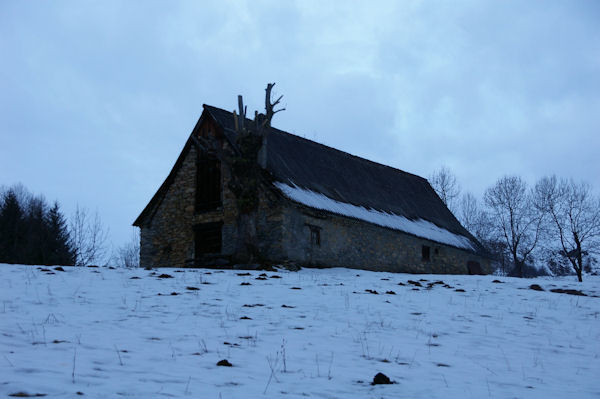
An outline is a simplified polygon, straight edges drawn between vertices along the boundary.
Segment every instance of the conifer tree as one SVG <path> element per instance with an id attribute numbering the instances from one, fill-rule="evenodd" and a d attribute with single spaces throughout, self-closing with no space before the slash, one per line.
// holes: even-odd
<path id="1" fill-rule="evenodd" d="M 7 263 L 17 263 L 21 261 L 21 250 L 23 242 L 23 223 L 24 215 L 16 194 L 11 188 L 3 196 L 0 205 L 0 262 Z"/>
<path id="2" fill-rule="evenodd" d="M 24 226 L 23 230 L 25 231 L 23 243 L 21 246 L 23 253 L 22 263 L 30 264 L 43 265 L 47 265 L 46 256 L 47 236 L 46 215 L 48 206 L 43 196 L 39 196 L 30 199 L 29 204 L 20 204 L 25 210 Z"/>
<path id="3" fill-rule="evenodd" d="M 33 197 L 21 186 L 14 186 L 0 196 L 0 263 L 11 263 L 41 265 L 73 265 L 75 261 L 75 251 L 68 226 L 57 202 L 50 209 L 43 196 Z"/>
<path id="4" fill-rule="evenodd" d="M 47 235 L 46 244 L 47 264 L 73 265 L 75 262 L 75 251 L 70 236 L 66 220 L 60 210 L 58 202 L 55 202 L 53 206 L 48 212 L 46 218 Z"/>

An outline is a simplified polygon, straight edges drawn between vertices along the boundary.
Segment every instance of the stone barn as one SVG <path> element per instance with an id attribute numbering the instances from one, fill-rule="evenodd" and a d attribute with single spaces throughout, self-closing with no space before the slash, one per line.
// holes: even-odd
<path id="1" fill-rule="evenodd" d="M 293 263 L 304 266 L 327 267 L 344 267 L 382 271 L 417 273 L 449 273 L 460 274 L 490 272 L 490 261 L 480 244 L 456 219 L 424 178 L 341 151 L 271 127 L 270 121 L 274 113 L 255 114 L 255 120 L 247 119 L 240 99 L 239 113 L 204 105 L 202 113 L 168 176 L 133 224 L 141 229 L 140 262 L 142 267 L 237 267 L 241 264 L 280 264 Z M 267 90 L 267 109 L 270 102 L 270 90 Z"/>

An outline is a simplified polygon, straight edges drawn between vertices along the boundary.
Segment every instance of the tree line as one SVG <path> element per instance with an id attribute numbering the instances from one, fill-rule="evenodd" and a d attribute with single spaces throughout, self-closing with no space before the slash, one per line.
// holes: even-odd
<path id="1" fill-rule="evenodd" d="M 66 220 L 63 215 L 57 202 L 50 207 L 43 197 L 33 197 L 23 190 L 12 188 L 3 194 L 0 206 L 0 262 L 9 263 L 51 265 L 55 264 L 72 265 L 76 262 L 76 251 L 71 242 Z"/>
<path id="2" fill-rule="evenodd" d="M 67 219 L 56 200 L 50 205 L 42 195 L 32 195 L 21 183 L 8 188 L 0 187 L 0 263 L 40 265 L 70 265 L 83 266 L 101 263 L 110 263 L 127 267 L 136 267 L 139 263 L 139 238 L 135 233 L 132 241 L 115 251 L 108 251 L 108 232 L 97 213 L 91 214 L 87 209 L 77 206 L 72 216 Z"/>
<path id="3" fill-rule="evenodd" d="M 445 166 L 430 175 L 429 181 L 442 200 L 462 223 L 481 243 L 493 259 L 498 272 L 519 277 L 529 277 L 542 274 L 562 275 L 575 274 L 581 283 L 584 272 L 592 272 L 592 267 L 598 263 L 596 257 L 600 249 L 600 200 L 587 182 L 577 182 L 572 179 L 560 179 L 555 176 L 543 177 L 530 187 L 520 176 L 503 176 L 485 190 L 481 204 L 473 194 L 467 192 L 462 194 L 455 175 Z"/>

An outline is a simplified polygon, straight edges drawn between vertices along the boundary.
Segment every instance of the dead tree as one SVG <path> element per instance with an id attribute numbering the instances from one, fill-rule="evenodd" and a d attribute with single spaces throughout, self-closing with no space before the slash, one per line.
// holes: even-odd
<path id="1" fill-rule="evenodd" d="M 283 108 L 276 110 L 273 108 L 278 105 L 283 97 L 283 95 L 279 96 L 272 104 L 271 101 L 271 93 L 273 86 L 274 88 L 275 83 L 269 83 L 266 88 L 265 105 L 266 114 L 264 120 L 262 123 L 262 127 L 263 135 L 268 133 L 268 130 L 271 126 L 271 121 L 273 117 L 277 112 L 283 111 L 286 109 Z"/>
<path id="2" fill-rule="evenodd" d="M 256 263 L 262 260 L 261 252 L 258 244 L 257 233 L 259 198 L 260 193 L 259 186 L 267 181 L 265 171 L 267 159 L 267 142 L 273 116 L 286 108 L 275 109 L 284 96 L 280 96 L 273 102 L 271 96 L 275 83 L 269 83 L 265 90 L 265 113 L 254 112 L 254 120 L 247 119 L 247 108 L 244 104 L 242 96 L 238 95 L 238 109 L 233 112 L 234 124 L 236 135 L 234 148 L 225 148 L 214 138 L 207 139 L 199 137 L 192 138 L 197 146 L 214 155 L 231 170 L 231 176 L 228 187 L 235 197 L 237 212 L 236 228 L 238 237 L 235 252 L 238 257 L 237 261 Z"/>
<path id="3" fill-rule="evenodd" d="M 246 108 L 243 104 L 242 96 L 238 96 L 238 108 L 239 114 L 234 113 L 234 124 L 236 128 L 236 145 L 239 153 L 231 159 L 232 176 L 229 186 L 236 198 L 238 216 L 237 220 L 238 240 L 236 253 L 241 254 L 251 262 L 260 262 L 262 257 L 258 243 L 257 234 L 259 195 L 259 186 L 266 181 L 265 172 L 267 161 L 267 142 L 273 116 L 285 108 L 274 109 L 280 102 L 283 96 L 279 96 L 274 102 L 270 97 L 275 83 L 269 83 L 265 91 L 265 114 L 255 112 L 254 122 L 248 123 Z"/>

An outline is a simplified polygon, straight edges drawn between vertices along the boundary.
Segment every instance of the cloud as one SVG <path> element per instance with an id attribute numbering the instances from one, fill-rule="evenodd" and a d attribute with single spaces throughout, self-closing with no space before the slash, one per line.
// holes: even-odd
<path id="1" fill-rule="evenodd" d="M 440 2 L 423 1 L 363 3 L 302 1 L 282 2 L 217 1 L 211 2 L 121 2 L 106 1 L 81 3 L 55 2 L 32 7 L 16 2 L 2 4 L 0 15 L 0 51 L 6 61 L 0 68 L 0 184 L 21 181 L 32 190 L 60 200 L 68 210 L 77 202 L 100 211 L 110 225 L 117 243 L 129 238 L 129 226 L 164 179 L 201 112 L 202 102 L 233 110 L 237 94 L 243 94 L 249 110 L 262 109 L 265 83 L 274 80 L 288 110 L 275 116 L 275 126 L 343 150 L 425 176 L 444 163 L 454 169 L 464 188 L 479 194 L 501 174 L 517 173 L 532 181 L 547 173 L 585 179 L 600 188 L 597 128 L 600 116 L 600 8 L 595 2 Z"/>

